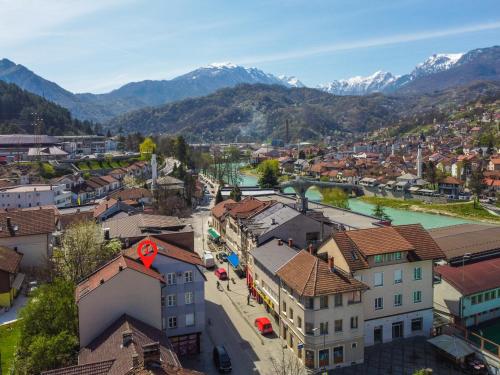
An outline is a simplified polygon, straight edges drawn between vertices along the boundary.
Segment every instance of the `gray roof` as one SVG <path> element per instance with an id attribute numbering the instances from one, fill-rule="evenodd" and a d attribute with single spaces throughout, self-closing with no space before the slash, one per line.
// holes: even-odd
<path id="1" fill-rule="evenodd" d="M 178 218 L 174 217 L 160 215 L 138 214 L 124 217 L 113 218 L 102 223 L 102 227 L 109 228 L 111 238 L 119 238 L 138 237 L 151 234 L 158 234 L 181 230 L 188 225 Z"/>
<path id="2" fill-rule="evenodd" d="M 275 274 L 279 268 L 280 268 L 295 256 L 298 252 L 296 249 L 289 247 L 286 241 L 282 241 L 282 245 L 279 245 L 279 239 L 274 238 L 269 241 L 258 247 L 250 251 L 251 254 L 255 260 L 256 260 L 264 267 L 273 274 Z"/>
<path id="3" fill-rule="evenodd" d="M 8 134 L 6 135 L 0 135 L 0 145 L 14 144 L 15 145 L 26 145 L 35 144 L 50 145 L 57 144 L 58 140 L 54 137 L 46 135 L 40 135 L 38 136 L 26 134 Z"/>
<path id="4" fill-rule="evenodd" d="M 244 224 L 254 235 L 261 235 L 270 231 L 297 216 L 301 214 L 292 208 L 282 203 L 277 203 L 245 221 Z"/>

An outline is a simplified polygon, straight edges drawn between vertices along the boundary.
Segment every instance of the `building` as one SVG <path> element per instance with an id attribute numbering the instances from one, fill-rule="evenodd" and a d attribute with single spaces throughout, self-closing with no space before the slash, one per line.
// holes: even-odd
<path id="1" fill-rule="evenodd" d="M 6 247 L 0 246 L 0 307 L 10 307 L 12 304 L 20 289 L 24 279 L 24 274 L 19 273 L 19 269 L 23 254 Z"/>
<path id="2" fill-rule="evenodd" d="M 330 369 L 362 363 L 364 358 L 363 328 L 363 293 L 368 287 L 334 265 L 331 258 L 328 263 L 311 254 L 307 251 L 303 250 L 281 267 L 276 273 L 280 280 L 279 298 L 280 302 L 280 336 L 308 369 L 314 370 L 325 369 Z"/>
<path id="3" fill-rule="evenodd" d="M 36 268 L 45 265 L 47 261 L 52 255 L 52 247 L 54 239 L 53 234 L 56 230 L 56 218 L 54 209 L 46 208 L 26 210 L 6 210 L 0 211 L 0 246 L 8 247 L 24 254 L 20 264 L 21 268 Z"/>
<path id="4" fill-rule="evenodd" d="M 33 147 L 29 148 L 27 156 L 29 160 L 41 161 L 58 160 L 62 160 L 68 158 L 68 153 L 56 146 L 49 146 L 47 147 Z"/>
<path id="5" fill-rule="evenodd" d="M 446 318 L 453 323 L 467 327 L 474 326 L 486 321 L 500 317 L 500 258 L 496 258 L 463 265 L 463 266 L 442 265 L 435 268 L 435 273 L 439 278 L 434 287 L 434 307 L 435 311 Z"/>
<path id="6" fill-rule="evenodd" d="M 98 336 L 87 345 L 81 348 L 78 358 L 78 365 L 43 372 L 44 375 L 104 375 L 143 374 L 172 375 L 202 375 L 201 373 L 183 368 L 167 337 L 164 332 L 125 313 L 100 332 Z"/>
<path id="7" fill-rule="evenodd" d="M 78 284 L 75 291 L 75 299 L 78 307 L 80 348 L 86 347 L 123 314 L 130 315 L 159 330 L 162 330 L 162 307 L 161 302 L 162 288 L 165 284 L 165 280 L 161 274 L 124 255 L 121 254 L 95 271 Z"/>
<path id="8" fill-rule="evenodd" d="M 459 195 L 461 195 L 463 182 L 456 178 L 452 176 L 448 176 L 438 182 L 438 190 L 439 194 L 441 194 L 453 199 L 459 199 Z"/>
<path id="9" fill-rule="evenodd" d="M 0 135 L 0 157 L 8 161 L 17 161 L 26 160 L 28 157 L 29 148 L 40 147 L 52 147 L 58 145 L 59 141 L 54 137 L 46 135 L 13 134 L 7 134 L 3 135 Z"/>
<path id="10" fill-rule="evenodd" d="M 369 346 L 377 343 L 388 342 L 395 339 L 417 335 L 430 335 L 433 321 L 433 265 L 435 260 L 442 259 L 445 255 L 426 230 L 419 224 L 339 232 L 334 233 L 331 239 L 324 243 L 318 251 L 318 255 L 325 258 L 333 257 L 336 266 L 368 285 L 370 289 L 365 293 L 364 312 L 365 345 Z"/>
<path id="11" fill-rule="evenodd" d="M 226 223 L 225 225 L 226 214 L 236 201 L 231 199 L 227 199 L 215 205 L 211 210 L 211 226 L 220 234 L 225 235 L 225 231 Z"/>
<path id="12" fill-rule="evenodd" d="M 71 136 L 57 136 L 58 141 L 62 146 L 63 150 L 67 152 L 72 158 L 77 157 L 85 155 L 96 154 L 103 154 L 109 151 L 112 151 L 112 149 L 107 149 L 106 138 L 105 136 L 93 135 L 75 135 Z"/>
<path id="13" fill-rule="evenodd" d="M 166 284 L 162 289 L 162 329 L 167 335 L 176 353 L 180 355 L 200 353 L 200 345 L 201 335 L 205 325 L 205 302 L 204 291 L 205 277 L 202 270 L 203 262 L 197 253 L 172 244 L 153 236 L 146 237 L 146 239 L 155 242 L 158 248 L 158 253 L 154 260 L 152 267 L 163 276 Z M 124 251 L 128 256 L 135 259 L 139 259 L 137 245 Z"/>
<path id="14" fill-rule="evenodd" d="M 65 184 L 52 185 L 34 184 L 29 185 L 24 185 L 12 186 L 0 189 L 0 207 L 9 209 L 16 208 L 25 208 L 50 205 L 54 205 L 58 207 L 67 207 L 71 205 L 71 191 L 66 190 Z"/>

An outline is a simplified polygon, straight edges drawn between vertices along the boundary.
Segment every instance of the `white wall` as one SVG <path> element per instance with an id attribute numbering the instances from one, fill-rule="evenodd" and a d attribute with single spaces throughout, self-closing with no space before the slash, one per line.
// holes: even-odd
<path id="1" fill-rule="evenodd" d="M 0 245 L 12 248 L 17 247 L 19 252 L 23 253 L 23 257 L 21 263 L 21 267 L 30 267 L 43 266 L 48 258 L 52 255 L 48 245 L 48 237 L 51 238 L 51 235 L 43 234 L 38 235 L 26 236 L 17 236 L 4 238 L 0 238 Z"/>

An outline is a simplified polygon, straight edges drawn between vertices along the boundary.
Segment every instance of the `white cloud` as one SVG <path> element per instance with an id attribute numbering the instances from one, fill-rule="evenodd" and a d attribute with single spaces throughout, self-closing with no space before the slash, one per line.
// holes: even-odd
<path id="1" fill-rule="evenodd" d="M 468 33 L 499 29 L 500 27 L 500 22 L 486 23 L 439 30 L 402 34 L 354 41 L 337 43 L 313 47 L 308 49 L 304 49 L 266 55 L 254 56 L 246 57 L 240 60 L 236 59 L 237 63 L 242 64 L 257 64 L 280 61 L 294 60 L 308 57 L 318 55 L 331 53 L 339 51 L 360 49 L 395 44 L 406 43 L 423 40 L 432 39 Z"/>

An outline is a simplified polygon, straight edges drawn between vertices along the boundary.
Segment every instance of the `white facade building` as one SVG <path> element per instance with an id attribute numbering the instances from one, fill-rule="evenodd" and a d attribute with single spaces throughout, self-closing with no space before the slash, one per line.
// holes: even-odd
<path id="1" fill-rule="evenodd" d="M 22 185 L 0 189 L 0 208 L 25 208 L 49 205 L 54 205 L 57 207 L 66 207 L 71 205 L 71 191 L 65 190 L 65 184 L 55 185 L 45 185 L 41 184 L 37 185 L 31 184 L 33 185 Z"/>

